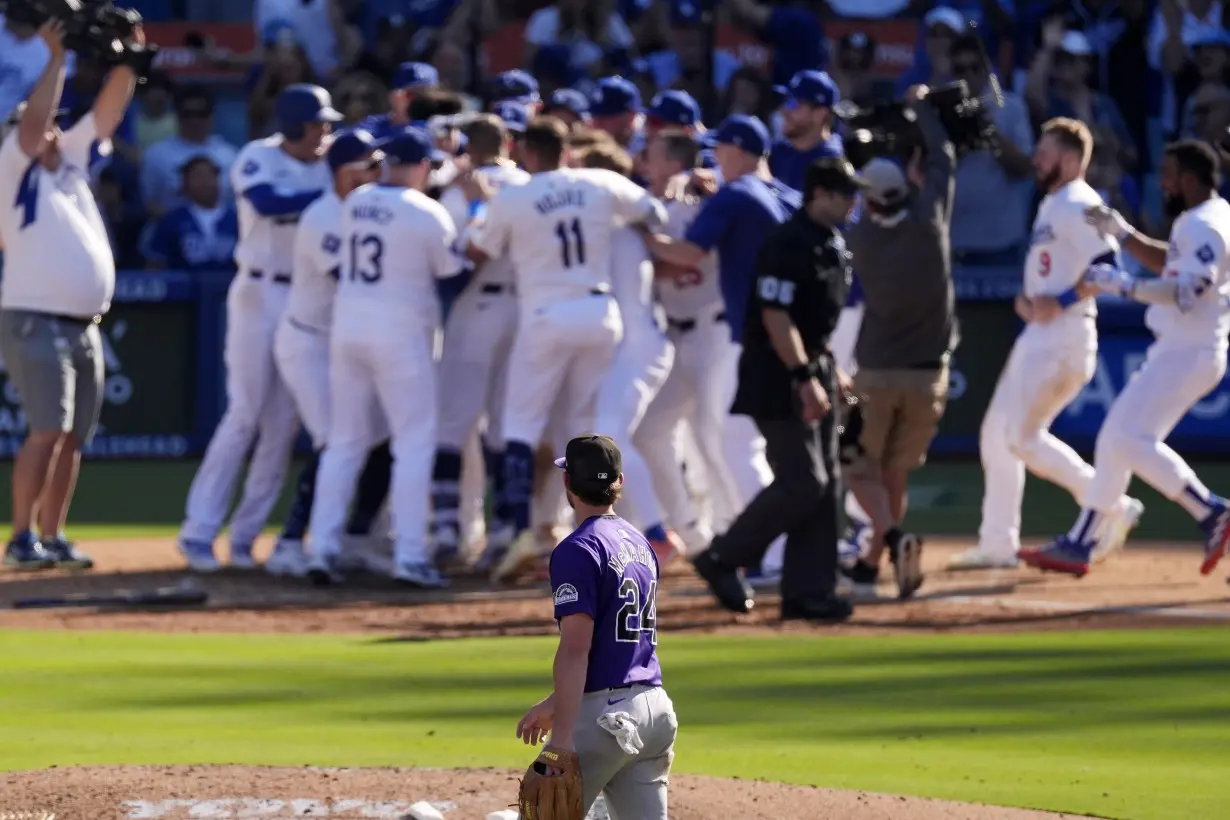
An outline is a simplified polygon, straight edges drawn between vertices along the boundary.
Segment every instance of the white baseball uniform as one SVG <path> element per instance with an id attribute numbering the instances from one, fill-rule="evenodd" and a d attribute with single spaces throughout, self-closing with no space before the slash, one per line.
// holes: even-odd
<path id="1" fill-rule="evenodd" d="M 445 329 L 440 366 L 440 403 L 437 473 L 433 486 L 436 539 L 471 542 L 476 524 L 472 516 L 483 511 L 482 480 L 484 474 L 481 447 L 475 460 L 472 439 L 484 415 L 486 441 L 493 446 L 503 440 L 501 426 L 508 355 L 515 337 L 517 309 L 512 261 L 505 255 L 484 262 L 451 308 Z M 454 186 L 443 191 L 440 201 L 458 227 L 470 222 L 470 204 L 461 188 Z M 516 167 L 492 165 L 480 169 L 496 190 L 527 183 L 531 176 Z M 444 468 L 443 460 L 463 457 L 459 476 Z M 444 533 L 445 528 L 460 530 L 454 533 Z"/>
<path id="2" fill-rule="evenodd" d="M 1185 495 L 1207 500 L 1209 495 L 1188 464 L 1163 442 L 1188 411 L 1219 384 L 1225 373 L 1230 320 L 1230 203 L 1217 196 L 1181 214 L 1172 226 L 1163 278 L 1177 282 L 1178 305 L 1152 304 L 1146 312 L 1146 324 L 1156 337 L 1142 366 L 1133 375 L 1111 407 L 1098 436 L 1095 453 L 1096 474 L 1088 487 L 1084 506 L 1101 513 L 1111 512 L 1128 485 L 1133 472 L 1164 496 L 1190 507 Z M 1188 511 L 1198 515 L 1202 505 Z"/>
<path id="3" fill-rule="evenodd" d="M 612 286 L 623 322 L 623 338 L 599 390 L 594 430 L 625 444 L 621 448 L 625 481 L 622 502 L 630 509 L 625 516 L 642 530 L 666 523 L 662 508 L 654 489 L 653 480 L 636 434 L 648 408 L 668 378 L 674 358 L 674 347 L 660 328 L 655 315 L 653 263 L 644 239 L 632 228 L 621 228 L 613 234 L 611 241 Z M 670 450 L 665 439 L 647 443 L 648 448 Z"/>
<path id="4" fill-rule="evenodd" d="M 1053 322 L 1027 324 L 1013 346 L 981 425 L 980 449 L 985 481 L 979 548 L 998 555 L 1013 555 L 1020 548 L 1021 506 L 1025 484 L 1025 469 L 1068 490 L 1079 505 L 1084 503 L 1094 470 L 1067 445 L 1048 432 L 1053 419 L 1085 388 L 1097 369 L 1096 305 L 1091 298 L 1072 304 Z M 1026 297 L 1057 296 L 1082 281 L 1089 266 L 1100 257 L 1112 258 L 1119 248 L 1113 238 L 1104 237 L 1086 221 L 1084 210 L 1103 203 L 1099 195 L 1082 179 L 1075 180 L 1047 195 L 1040 204 L 1025 265 L 1023 293 Z"/>
<path id="5" fill-rule="evenodd" d="M 675 348 L 675 362 L 668 379 L 646 413 L 637 434 L 638 445 L 648 462 L 658 495 L 666 508 L 668 521 L 678 530 L 691 548 L 694 540 L 687 533 L 696 518 L 680 469 L 683 435 L 675 429 L 685 420 L 691 430 L 701 461 L 688 466 L 704 471 L 704 482 L 712 497 L 715 518 L 725 524 L 734 518 L 762 486 L 751 464 L 753 453 L 744 453 L 737 468 L 729 458 L 727 428 L 734 420 L 729 411 L 737 384 L 739 347 L 731 340 L 718 280 L 716 256 L 711 254 L 689 275 L 658 280 L 658 297 L 667 317 L 668 335 Z M 667 203 L 668 222 L 663 232 L 675 239 L 683 238 L 701 206 L 696 203 L 674 201 Z M 739 469 L 752 473 L 742 481 L 736 476 Z"/>
<path id="6" fill-rule="evenodd" d="M 248 547 L 260 533 L 283 488 L 285 474 L 298 429 L 294 400 L 280 377 L 274 358 L 274 337 L 288 300 L 294 259 L 294 239 L 301 213 L 312 193 L 331 189 L 331 174 L 324 159 L 301 164 L 283 150 L 281 135 L 250 142 L 241 150 L 231 170 L 232 186 L 238 194 L 239 240 L 234 254 L 239 269 L 228 291 L 225 357 L 228 407 L 214 434 L 188 494 L 186 519 L 180 533 L 181 540 L 211 543 L 221 529 L 245 455 L 257 440 L 240 501 L 229 526 L 232 549 Z M 259 208 L 248 196 L 256 189 L 277 200 L 272 207 Z M 262 215 L 261 210 L 283 211 L 275 215 Z"/>
<path id="7" fill-rule="evenodd" d="M 344 200 L 340 232 L 343 254 L 335 304 L 330 353 L 332 419 L 317 478 L 316 499 L 310 523 L 316 557 L 338 556 L 345 519 L 357 479 L 373 439 L 370 407 L 377 402 L 390 430 L 393 465 L 390 499 L 396 564 L 430 564 L 426 543 L 430 503 L 429 493 L 437 430 L 435 339 L 441 316 L 435 280 L 459 274 L 463 265 L 453 248 L 457 230 L 444 207 L 416 190 L 369 183 L 355 190 Z"/>

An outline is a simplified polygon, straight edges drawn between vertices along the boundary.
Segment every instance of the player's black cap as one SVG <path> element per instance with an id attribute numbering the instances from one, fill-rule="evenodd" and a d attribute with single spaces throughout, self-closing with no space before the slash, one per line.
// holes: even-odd
<path id="1" fill-rule="evenodd" d="M 826 157 L 815 160 L 806 168 L 804 179 L 804 194 L 818 188 L 827 191 L 852 195 L 867 187 L 867 181 L 857 173 L 854 167 L 847 159 L 840 157 Z"/>
<path id="2" fill-rule="evenodd" d="M 607 436 L 590 434 L 576 437 L 568 442 L 564 457 L 555 460 L 555 465 L 564 470 L 570 478 L 586 484 L 603 486 L 616 483 L 622 471 L 622 456 L 614 440 Z"/>

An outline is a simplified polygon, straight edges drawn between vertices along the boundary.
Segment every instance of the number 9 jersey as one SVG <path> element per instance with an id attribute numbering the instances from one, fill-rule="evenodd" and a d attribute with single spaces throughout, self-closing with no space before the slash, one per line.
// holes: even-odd
<path id="1" fill-rule="evenodd" d="M 338 286 L 334 322 L 339 327 L 346 321 L 364 322 L 368 317 L 392 315 L 414 321 L 420 326 L 434 326 L 439 320 L 439 303 L 435 280 L 452 277 L 461 271 L 464 262 L 455 251 L 456 229 L 445 208 L 422 193 L 412 189 L 369 183 L 353 191 L 343 202 L 340 237 L 341 242 Z"/>
<path id="2" fill-rule="evenodd" d="M 1078 284 L 1091 264 L 1096 260 L 1119 250 L 1114 238 L 1102 236 L 1086 219 L 1084 210 L 1104 203 L 1098 193 L 1082 179 L 1075 179 L 1047 195 L 1040 204 L 1034 223 L 1024 274 L 1023 290 L 1027 297 L 1056 296 Z M 1086 314 L 1094 308 L 1091 304 L 1078 309 L 1073 305 L 1073 311 Z"/>

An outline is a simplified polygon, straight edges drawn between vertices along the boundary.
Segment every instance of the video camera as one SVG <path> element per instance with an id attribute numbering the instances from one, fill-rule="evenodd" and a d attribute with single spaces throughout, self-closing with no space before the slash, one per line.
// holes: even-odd
<path id="1" fill-rule="evenodd" d="M 124 65 L 130 66 L 141 80 L 149 75 L 158 47 L 153 45 L 140 45 L 133 40 L 133 31 L 143 20 L 136 10 L 118 8 L 109 0 L 0 0 L 0 9 L 9 21 L 27 24 L 36 28 L 52 18 L 63 22 L 66 28 L 65 47 L 84 57 L 96 59 L 109 67 Z"/>
<path id="2" fill-rule="evenodd" d="M 904 164 L 909 162 L 917 149 L 923 146 L 922 133 L 917 123 L 917 114 L 903 102 L 883 103 L 864 108 L 844 100 L 836 105 L 833 112 L 846 126 L 844 138 L 846 156 L 856 168 L 860 168 L 873 158 L 884 157 L 896 159 Z M 995 126 L 982 99 L 971 96 L 965 81 L 961 80 L 931 90 L 923 100 L 935 111 L 959 157 L 973 151 L 989 147 L 996 134 Z"/>

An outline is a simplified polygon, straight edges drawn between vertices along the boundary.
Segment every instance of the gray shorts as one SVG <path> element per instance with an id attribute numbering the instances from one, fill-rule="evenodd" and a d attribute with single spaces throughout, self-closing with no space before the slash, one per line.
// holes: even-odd
<path id="1" fill-rule="evenodd" d="M 11 382 L 15 388 L 30 432 L 60 431 L 73 433 L 83 444 L 89 442 L 97 425 L 102 404 L 105 364 L 98 325 L 92 321 L 72 319 L 24 310 L 0 310 L 0 351 Z"/>
<path id="2" fill-rule="evenodd" d="M 600 793 L 604 796 L 607 809 L 612 820 L 667 820 L 667 788 L 678 724 L 672 701 L 661 687 L 636 685 L 623 689 L 608 689 L 587 693 L 583 697 L 574 736 L 574 743 L 581 765 L 585 810 L 589 810 Z M 642 745 L 638 753 L 632 754 L 622 748 L 615 735 L 600 725 L 600 717 L 623 712 L 626 721 L 633 725 Z"/>

